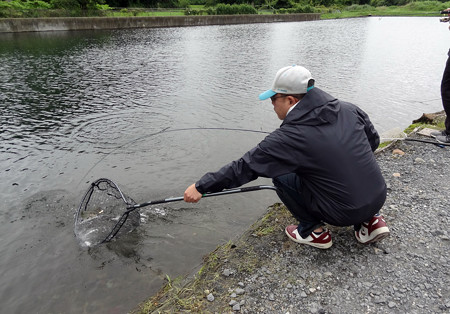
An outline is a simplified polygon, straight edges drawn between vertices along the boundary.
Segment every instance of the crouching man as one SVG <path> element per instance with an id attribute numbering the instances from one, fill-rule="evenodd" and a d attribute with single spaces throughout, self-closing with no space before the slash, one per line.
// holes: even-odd
<path id="1" fill-rule="evenodd" d="M 386 184 L 373 153 L 379 144 L 379 136 L 369 119 L 368 115 L 355 105 L 337 99 L 315 86 L 310 72 L 303 67 L 294 65 L 282 68 L 277 72 L 271 88 L 258 96 L 262 101 L 270 98 L 274 110 L 282 124 L 255 147 L 238 159 L 224 166 L 216 172 L 208 173 L 186 189 L 184 196 L 185 202 L 198 202 L 204 193 L 238 187 L 260 177 L 272 178 L 279 197 L 299 223 L 285 227 L 285 232 L 290 239 L 298 243 L 305 244 L 324 249 L 331 247 L 332 241 L 330 233 L 325 227 L 325 223 L 337 226 L 354 226 L 355 238 L 362 243 L 370 243 L 378 241 L 389 235 L 389 230 L 383 218 L 379 213 L 386 199 Z"/>

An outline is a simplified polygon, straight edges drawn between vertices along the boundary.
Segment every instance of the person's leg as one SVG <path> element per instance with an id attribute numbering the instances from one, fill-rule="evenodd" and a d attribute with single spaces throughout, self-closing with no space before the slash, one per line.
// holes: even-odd
<path id="1" fill-rule="evenodd" d="M 447 116 L 445 122 L 446 131 L 447 135 L 450 135 L 450 51 L 449 49 L 448 57 L 441 84 L 441 95 L 443 106 Z"/>
<path id="2" fill-rule="evenodd" d="M 320 228 L 323 224 L 319 219 L 310 214 L 301 194 L 301 180 L 299 176 L 294 173 L 293 173 L 273 178 L 273 182 L 277 190 L 278 196 L 292 214 L 299 222 L 297 230 L 301 237 L 304 238 L 308 237 L 313 231 Z"/>
<path id="3" fill-rule="evenodd" d="M 431 132 L 431 136 L 435 137 L 437 141 L 444 143 L 450 143 L 450 49 L 447 56 L 449 56 L 447 60 L 442 79 L 441 84 L 441 98 L 444 110 L 446 114 L 445 125 L 445 131 L 439 131 Z"/>

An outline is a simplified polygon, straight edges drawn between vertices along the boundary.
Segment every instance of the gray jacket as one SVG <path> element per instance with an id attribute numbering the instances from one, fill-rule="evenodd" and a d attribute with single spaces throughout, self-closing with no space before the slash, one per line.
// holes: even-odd
<path id="1" fill-rule="evenodd" d="M 212 192 L 240 186 L 261 176 L 271 178 L 290 173 L 295 173 L 301 178 L 302 196 L 312 212 L 322 220 L 333 225 L 344 226 L 359 223 L 373 216 L 383 206 L 386 196 L 386 185 L 373 153 L 379 144 L 379 137 L 366 113 L 353 104 L 342 102 L 316 87 L 309 91 L 296 107 L 287 115 L 280 127 L 270 134 L 265 139 L 239 159 L 234 161 L 223 167 L 218 171 L 205 174 L 195 185 L 199 193 Z"/>

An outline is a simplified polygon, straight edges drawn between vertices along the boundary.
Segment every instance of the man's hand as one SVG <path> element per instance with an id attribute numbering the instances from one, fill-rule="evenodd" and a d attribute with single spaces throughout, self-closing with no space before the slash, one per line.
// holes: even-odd
<path id="1" fill-rule="evenodd" d="M 184 193 L 184 201 L 190 203 L 195 203 L 199 201 L 202 197 L 202 194 L 198 192 L 198 191 L 195 186 L 195 183 L 188 187 Z"/>

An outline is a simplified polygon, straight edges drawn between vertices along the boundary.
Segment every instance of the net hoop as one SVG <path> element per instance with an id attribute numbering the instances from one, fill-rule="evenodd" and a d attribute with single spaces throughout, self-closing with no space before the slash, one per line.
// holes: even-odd
<path id="1" fill-rule="evenodd" d="M 101 178 L 91 183 L 92 184 L 84 195 L 75 216 L 74 231 L 77 238 L 79 238 L 84 246 L 92 246 L 111 241 L 119 232 L 125 224 L 130 216 L 132 216 L 131 221 L 127 224 L 127 228 L 125 228 L 124 233 L 132 231 L 140 222 L 140 215 L 138 209 L 133 207 L 136 203 L 129 197 L 123 193 L 116 183 L 106 178 Z M 83 218 L 83 212 L 89 215 L 92 211 L 93 206 L 96 212 L 93 217 Z M 84 239 L 91 233 L 94 233 L 94 240 L 88 240 Z M 95 200 L 98 194 L 106 201 Z M 108 210 L 112 202 L 115 210 Z M 109 222 L 106 226 L 102 220 L 103 218 Z M 104 228 L 100 232 L 97 230 Z M 101 209 L 103 205 L 105 208 Z"/>

